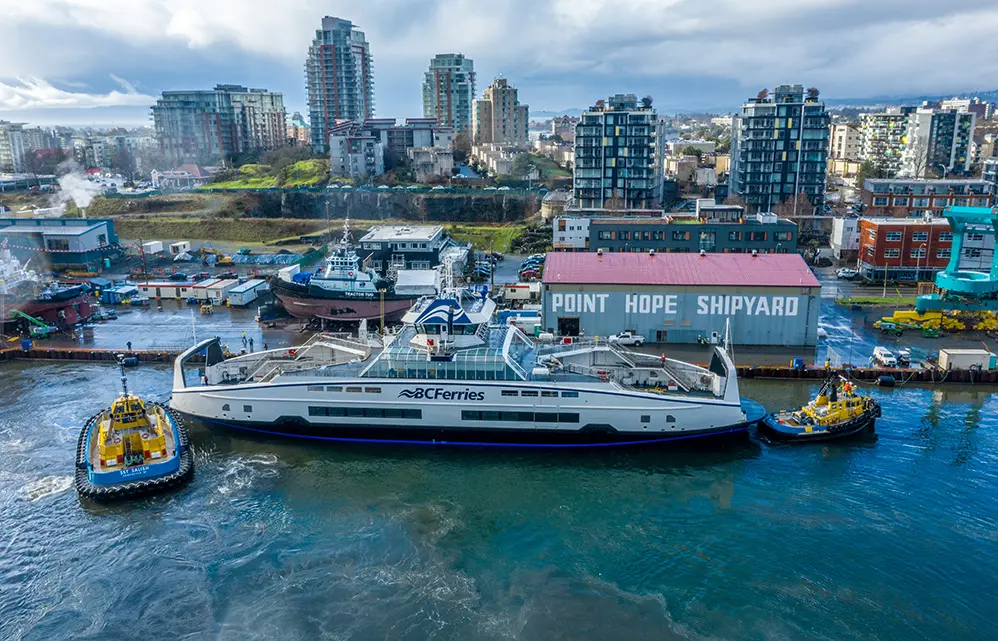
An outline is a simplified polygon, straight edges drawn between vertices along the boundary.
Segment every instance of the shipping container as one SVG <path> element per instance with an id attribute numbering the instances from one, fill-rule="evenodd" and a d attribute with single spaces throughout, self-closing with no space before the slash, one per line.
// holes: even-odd
<path id="1" fill-rule="evenodd" d="M 175 256 L 185 253 L 190 251 L 191 246 L 190 242 L 186 241 L 179 241 L 170 245 L 170 253 Z"/>
<path id="2" fill-rule="evenodd" d="M 162 241 L 151 241 L 142 244 L 143 250 L 146 254 L 154 254 L 158 253 L 163 252 L 164 246 Z"/>
<path id="3" fill-rule="evenodd" d="M 966 370 L 972 367 L 980 367 L 987 372 L 996 368 L 996 355 L 986 350 L 980 349 L 948 349 L 940 349 L 938 363 L 940 368 L 944 370 Z"/>

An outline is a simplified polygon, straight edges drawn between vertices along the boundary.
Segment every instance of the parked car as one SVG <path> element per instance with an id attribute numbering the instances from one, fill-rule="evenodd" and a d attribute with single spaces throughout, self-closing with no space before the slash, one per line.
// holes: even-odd
<path id="1" fill-rule="evenodd" d="M 177 272 L 169 276 L 168 280 L 180 282 L 181 281 L 186 281 L 187 277 L 185 273 Z"/>
<path id="2" fill-rule="evenodd" d="M 874 363 L 882 367 L 889 368 L 895 368 L 899 366 L 896 358 L 890 350 L 881 346 L 876 346 L 874 350 L 872 359 Z"/>
<path id="3" fill-rule="evenodd" d="M 835 272 L 838 279 L 852 280 L 859 276 L 858 270 L 849 268 L 841 268 Z"/>
<path id="4" fill-rule="evenodd" d="M 227 271 L 216 275 L 216 278 L 221 279 L 237 279 L 238 277 L 237 272 Z"/>
<path id="5" fill-rule="evenodd" d="M 523 270 L 519 275 L 521 280 L 536 280 L 539 276 L 539 272 L 532 270 Z"/>
<path id="6" fill-rule="evenodd" d="M 634 345 L 641 346 L 645 340 L 644 336 L 630 331 L 624 331 L 616 335 L 609 337 L 608 342 L 621 345 Z"/>
<path id="7" fill-rule="evenodd" d="M 193 281 L 198 282 L 206 280 L 212 278 L 211 274 L 207 272 L 199 272 L 201 273 L 194 274 L 191 278 Z"/>

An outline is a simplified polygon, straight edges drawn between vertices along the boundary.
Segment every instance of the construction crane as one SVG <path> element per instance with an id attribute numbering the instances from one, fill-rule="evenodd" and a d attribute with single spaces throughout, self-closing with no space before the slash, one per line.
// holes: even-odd
<path id="1" fill-rule="evenodd" d="M 939 293 L 919 296 L 916 301 L 916 310 L 920 313 L 949 310 L 972 311 L 989 311 L 998 310 L 998 251 L 993 252 L 990 272 L 961 271 L 959 266 L 963 248 L 964 234 L 969 225 L 980 226 L 989 225 L 993 233 L 998 231 L 998 208 L 960 207 L 951 206 L 944 210 L 943 215 L 949 222 L 953 235 L 950 260 L 946 268 L 935 276 L 935 284 Z"/>

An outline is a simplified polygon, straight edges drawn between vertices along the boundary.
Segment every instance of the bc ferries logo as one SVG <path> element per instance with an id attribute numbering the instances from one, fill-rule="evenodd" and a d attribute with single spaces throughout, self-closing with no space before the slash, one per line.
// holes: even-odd
<path id="1" fill-rule="evenodd" d="M 485 392 L 474 392 L 469 390 L 453 391 L 449 391 L 442 388 L 417 388 L 413 389 L 404 389 L 399 392 L 398 397 L 408 398 L 418 400 L 455 400 L 478 401 L 484 400 L 485 396 Z"/>

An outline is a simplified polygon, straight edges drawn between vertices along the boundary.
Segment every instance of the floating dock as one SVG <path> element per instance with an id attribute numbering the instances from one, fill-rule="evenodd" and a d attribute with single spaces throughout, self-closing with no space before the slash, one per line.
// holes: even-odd
<path id="1" fill-rule="evenodd" d="M 0 348 L 0 361 L 31 360 L 101 362 L 116 362 L 116 354 L 122 354 L 135 357 L 139 363 L 168 364 L 174 361 L 180 352 L 152 350 L 116 350 L 70 347 L 41 347 L 35 346 L 27 350 L 16 347 Z M 998 384 L 998 370 L 982 371 L 970 370 L 894 369 L 854 368 L 848 371 L 851 378 L 862 381 L 876 382 L 883 376 L 893 376 L 898 384 L 919 383 L 955 383 Z M 829 370 L 819 367 L 798 369 L 787 366 L 737 366 L 738 378 L 753 379 L 818 381 L 824 379 L 830 372 L 844 374 L 846 370 Z"/>

